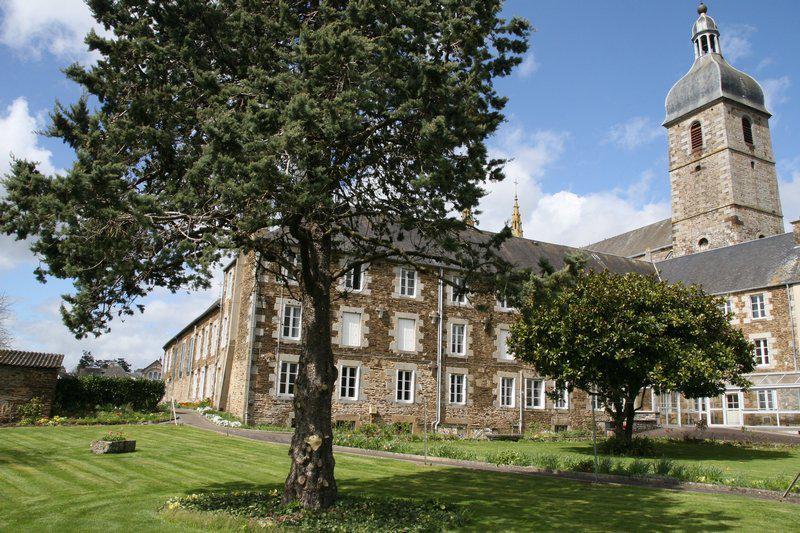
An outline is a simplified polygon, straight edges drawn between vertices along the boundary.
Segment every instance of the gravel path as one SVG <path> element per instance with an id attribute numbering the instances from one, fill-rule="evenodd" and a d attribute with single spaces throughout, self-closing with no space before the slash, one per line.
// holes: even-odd
<path id="1" fill-rule="evenodd" d="M 463 468 L 474 470 L 518 474 L 554 478 L 559 478 L 588 483 L 599 483 L 615 485 L 636 486 L 657 489 L 717 494 L 731 494 L 766 500 L 780 500 L 781 494 L 773 491 L 678 481 L 666 479 L 646 479 L 604 474 L 598 475 L 596 479 L 593 474 L 578 472 L 553 472 L 540 470 L 532 467 L 499 466 L 484 462 L 456 460 L 436 457 L 428 457 L 338 446 L 334 446 L 334 452 L 369 457 L 386 458 L 420 464 L 427 464 Z M 264 442 L 279 444 L 290 444 L 292 433 L 223 427 L 215 424 L 193 410 L 177 409 L 179 423 L 221 434 L 236 436 Z M 791 494 L 783 501 L 800 505 L 800 495 Z"/>

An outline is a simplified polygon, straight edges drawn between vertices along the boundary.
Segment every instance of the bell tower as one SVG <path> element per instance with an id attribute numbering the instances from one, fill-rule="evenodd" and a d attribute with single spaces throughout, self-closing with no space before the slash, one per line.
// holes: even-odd
<path id="1" fill-rule="evenodd" d="M 692 27 L 692 43 L 695 60 L 688 73 L 671 88 L 666 100 L 666 117 L 664 125 L 668 132 L 672 219 L 673 255 L 680 256 L 712 248 L 722 247 L 784 232 L 777 177 L 768 121 L 771 115 L 765 107 L 763 90 L 753 78 L 735 69 L 724 59 L 716 23 L 707 13 L 706 5 L 700 4 L 699 17 Z"/>

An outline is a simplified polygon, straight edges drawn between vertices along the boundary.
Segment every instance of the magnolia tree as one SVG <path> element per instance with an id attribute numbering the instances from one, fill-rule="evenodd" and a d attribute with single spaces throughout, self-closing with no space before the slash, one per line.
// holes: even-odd
<path id="1" fill-rule="evenodd" d="M 502 0 L 339 0 L 209 1 L 88 0 L 96 20 L 114 33 L 112 39 L 90 34 L 86 41 L 100 58 L 91 68 L 74 65 L 65 70 L 68 78 L 81 85 L 86 95 L 73 105 L 56 105 L 47 134 L 62 140 L 75 151 L 75 164 L 63 175 L 44 176 L 33 162 L 17 161 L 5 184 L 9 196 L 0 205 L 0 226 L 6 233 L 35 241 L 31 248 L 43 261 L 36 275 L 74 279 L 75 292 L 64 297 L 62 313 L 66 325 L 78 336 L 106 331 L 114 316 L 142 309 L 138 300 L 157 286 L 172 290 L 208 287 L 212 268 L 226 254 L 242 252 L 257 263 L 257 268 L 294 281 L 305 301 L 303 346 L 295 388 L 295 431 L 290 449 L 291 467 L 283 498 L 313 508 L 327 508 L 336 498 L 330 415 L 336 373 L 331 346 L 331 308 L 337 280 L 354 267 L 383 259 L 413 264 L 457 265 L 471 273 L 504 268 L 492 251 L 508 231 L 492 237 L 467 231 L 464 222 L 450 215 L 477 206 L 487 180 L 502 180 L 502 161 L 489 158 L 484 140 L 502 124 L 505 99 L 495 92 L 493 79 L 509 75 L 527 49 L 528 24 L 519 18 L 501 19 Z"/>
<path id="2" fill-rule="evenodd" d="M 655 277 L 631 273 L 622 275 L 605 272 L 579 273 L 580 264 L 572 260 L 564 270 L 536 278 L 527 286 L 520 304 L 520 318 L 514 325 L 510 345 L 518 358 L 533 365 L 543 374 L 555 379 L 558 387 L 578 388 L 595 394 L 615 424 L 616 436 L 630 443 L 638 399 L 649 388 L 659 393 L 678 392 L 692 398 L 713 396 L 724 392 L 726 383 L 746 388 L 750 383 L 741 375 L 753 371 L 754 363 L 750 344 L 719 308 L 719 299 L 705 294 L 699 287 L 665 283 Z"/>

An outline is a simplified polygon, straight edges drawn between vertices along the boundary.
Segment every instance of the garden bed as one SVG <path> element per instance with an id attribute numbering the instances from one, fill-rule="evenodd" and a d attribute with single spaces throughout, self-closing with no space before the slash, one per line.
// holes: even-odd
<path id="1" fill-rule="evenodd" d="M 196 521 L 206 526 L 208 522 L 203 515 L 223 515 L 246 520 L 248 527 L 300 531 L 336 531 L 359 532 L 385 531 L 428 532 L 451 530 L 467 525 L 465 514 L 459 507 L 434 500 L 415 500 L 403 498 L 379 497 L 356 494 L 343 494 L 332 507 L 324 511 L 312 511 L 303 509 L 297 504 L 282 505 L 278 490 L 270 491 L 241 491 L 195 494 L 169 500 L 163 510 L 167 516 L 183 523 Z"/>

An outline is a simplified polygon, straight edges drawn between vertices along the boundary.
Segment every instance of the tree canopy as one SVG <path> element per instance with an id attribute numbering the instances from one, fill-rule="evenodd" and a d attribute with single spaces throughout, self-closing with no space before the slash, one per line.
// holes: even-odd
<path id="1" fill-rule="evenodd" d="M 662 282 L 655 277 L 632 273 L 621 275 L 608 272 L 589 272 L 574 276 L 574 282 L 560 284 L 560 290 L 548 293 L 548 298 L 537 298 L 541 282 L 529 284 L 524 297 L 519 320 L 514 325 L 510 345 L 517 357 L 535 366 L 539 372 L 556 379 L 558 385 L 593 392 L 615 421 L 618 435 L 630 440 L 637 399 L 648 387 L 658 393 L 679 392 L 691 398 L 714 396 L 724 392 L 726 383 L 746 388 L 750 382 L 742 375 L 754 370 L 752 347 L 740 331 L 731 325 L 717 298 L 706 294 L 699 287 Z"/>
<path id="2" fill-rule="evenodd" d="M 33 237 L 32 249 L 43 261 L 36 275 L 74 279 L 75 293 L 65 296 L 61 312 L 68 327 L 78 336 L 106 331 L 115 313 L 131 314 L 150 290 L 208 287 L 212 267 L 226 254 L 243 252 L 257 261 L 259 268 L 296 281 L 303 298 L 304 342 L 295 389 L 295 431 L 291 453 L 293 462 L 284 497 L 311 507 L 329 506 L 336 498 L 330 431 L 330 400 L 336 374 L 330 342 L 331 293 L 335 280 L 355 266 L 384 259 L 458 265 L 470 273 L 502 266 L 490 249 L 510 232 L 469 240 L 464 222 L 451 214 L 476 207 L 488 182 L 502 179 L 502 161 L 490 157 L 484 140 L 500 126 L 506 101 L 494 88 L 494 78 L 509 75 L 527 49 L 528 22 L 501 16 L 502 0 L 239 0 L 154 2 L 150 0 L 88 0 L 95 18 L 114 35 L 108 38 L 91 33 L 86 41 L 101 57 L 93 66 L 71 65 L 66 76 L 82 86 L 86 95 L 73 104 L 57 104 L 46 134 L 64 141 L 75 151 L 76 160 L 64 175 L 44 176 L 32 161 L 16 161 L 5 185 L 9 196 L 0 203 L 0 228 L 20 239 Z"/>

